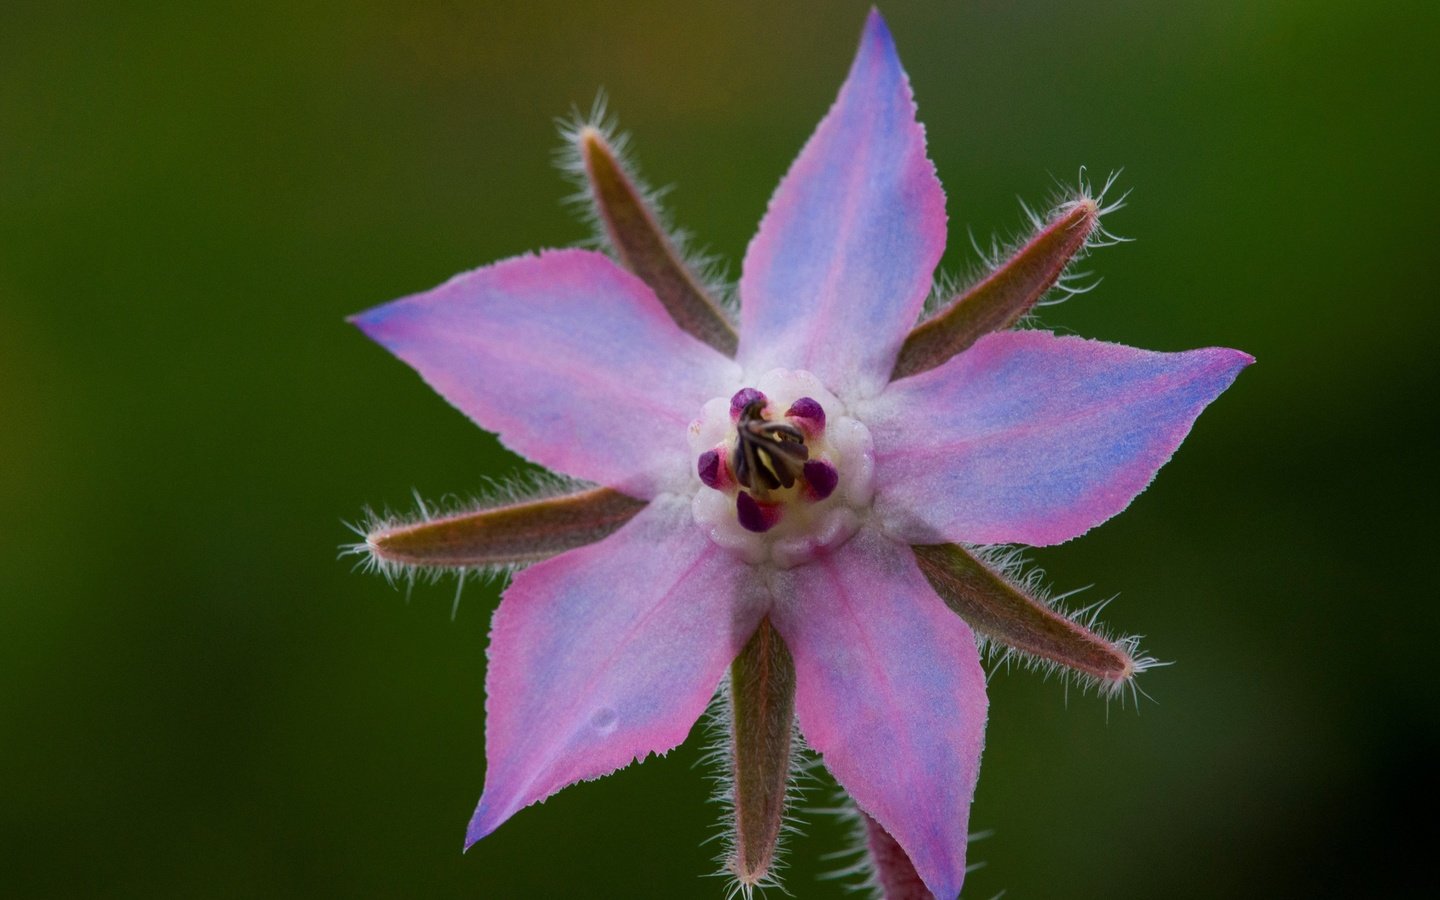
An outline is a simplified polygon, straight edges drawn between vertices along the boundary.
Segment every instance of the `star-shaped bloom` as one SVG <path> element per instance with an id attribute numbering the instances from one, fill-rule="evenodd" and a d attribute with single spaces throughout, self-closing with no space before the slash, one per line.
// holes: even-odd
<path id="1" fill-rule="evenodd" d="M 362 330 L 411 366 L 442 396 L 524 458 L 597 487 L 545 499 L 374 530 L 367 545 L 383 561 L 433 566 L 520 565 L 494 617 L 487 674 L 486 783 L 465 843 L 483 838 L 524 807 L 683 742 L 729 672 L 737 831 L 732 868 L 747 885 L 767 871 L 782 811 L 791 719 L 882 840 L 890 837 L 935 897 L 954 898 L 963 884 L 968 817 L 984 742 L 987 697 L 976 632 L 1114 687 L 1136 672 L 1130 645 L 1105 639 L 1051 609 L 968 548 L 992 544 L 1050 545 L 1076 537 L 1124 509 L 1175 451 L 1198 415 L 1252 359 L 1228 348 L 1164 354 L 1037 330 L 1006 330 L 1046 291 L 1098 224 L 1099 205 L 1086 196 L 1063 206 L 1009 262 L 922 322 L 946 236 L 945 202 L 889 31 L 873 12 L 840 95 L 778 188 L 743 261 L 737 327 L 683 262 L 600 132 L 583 128 L 574 136 L 612 254 L 568 249 L 509 259 L 355 317 Z"/>

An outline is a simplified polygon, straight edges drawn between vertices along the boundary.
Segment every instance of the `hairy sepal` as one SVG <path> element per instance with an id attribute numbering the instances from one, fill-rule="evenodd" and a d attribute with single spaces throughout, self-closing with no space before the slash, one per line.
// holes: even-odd
<path id="1" fill-rule="evenodd" d="M 934 368 L 968 347 L 985 334 L 1016 325 L 1057 284 L 1069 263 L 1082 251 L 1099 224 L 1101 208 L 1097 199 L 1083 196 L 1060 207 L 1030 239 L 978 283 L 954 297 L 944 308 L 912 330 L 903 344 L 891 376 L 893 381 Z"/>
<path id="2" fill-rule="evenodd" d="M 392 578 L 397 574 L 512 570 L 600 540 L 619 529 L 645 507 L 646 502 L 601 486 L 536 497 L 529 497 L 486 507 L 433 516 L 422 506 L 420 516 L 406 520 L 380 519 L 363 530 L 365 540 L 349 549 L 365 557 L 365 563 Z"/>
<path id="3" fill-rule="evenodd" d="M 687 258 L 684 235 L 673 235 L 653 201 L 655 192 L 644 190 L 630 172 L 604 122 L 603 104 L 597 103 L 597 111 L 586 121 L 564 126 L 564 138 L 572 146 L 565 148 L 563 163 L 582 184 L 581 197 L 603 234 L 602 244 L 620 263 L 651 287 L 681 329 L 730 357 L 735 356 L 739 336 L 709 282 L 710 267 L 702 257 L 699 267 Z"/>
<path id="4" fill-rule="evenodd" d="M 821 879 L 839 881 L 847 893 L 873 900 L 933 900 L 934 896 L 923 883 L 909 857 L 889 833 L 870 816 L 859 808 L 848 794 L 837 788 L 833 806 L 812 811 L 833 815 L 845 832 L 845 848 L 825 855 L 824 860 L 841 862 L 840 867 L 821 874 Z M 967 844 L 972 844 L 991 835 L 990 831 L 967 834 Z M 985 862 L 972 862 L 966 868 L 967 875 L 984 866 Z"/>
<path id="5" fill-rule="evenodd" d="M 890 834 L 872 818 L 862 811 L 860 815 L 865 831 L 866 848 L 874 871 L 875 881 L 884 900 L 934 900 L 934 895 L 928 890 L 905 852 Z"/>
<path id="6" fill-rule="evenodd" d="M 1121 692 L 1141 670 L 1157 664 L 1152 658 L 1135 656 L 1135 638 L 1113 640 L 1095 631 L 1082 614 L 1067 615 L 1046 602 L 1033 585 L 1013 576 L 1019 561 L 1012 555 L 997 555 L 989 561 L 957 544 L 936 544 L 911 547 L 921 571 L 948 607 L 986 638 L 1027 659 L 1062 667 L 1108 696 Z"/>
<path id="7" fill-rule="evenodd" d="M 760 885 L 771 881 L 778 846 L 784 826 L 794 754 L 795 665 L 778 631 L 765 618 L 730 669 L 730 749 L 733 759 L 733 805 L 735 834 L 728 867 L 742 887 Z"/>

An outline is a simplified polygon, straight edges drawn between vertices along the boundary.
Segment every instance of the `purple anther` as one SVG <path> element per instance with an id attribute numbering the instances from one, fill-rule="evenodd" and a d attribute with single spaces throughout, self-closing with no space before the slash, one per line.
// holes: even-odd
<path id="1" fill-rule="evenodd" d="M 717 451 L 712 449 L 703 453 L 699 456 L 697 465 L 698 475 L 703 484 L 710 488 L 719 490 L 721 486 L 721 460 L 720 455 Z"/>
<path id="2" fill-rule="evenodd" d="M 738 520 L 742 527 L 752 532 L 763 533 L 769 530 L 778 520 L 779 510 L 773 507 L 764 507 L 747 492 L 741 491 L 737 496 L 736 507 Z"/>
<path id="3" fill-rule="evenodd" d="M 806 424 L 817 431 L 825 427 L 825 408 L 811 397 L 802 397 L 791 404 L 791 408 L 785 411 L 785 415 L 793 419 L 806 419 Z"/>
<path id="4" fill-rule="evenodd" d="M 730 414 L 732 421 L 738 421 L 743 411 L 749 406 L 757 402 L 764 404 L 767 400 L 763 393 L 754 388 L 746 387 L 737 392 L 732 398 L 730 405 Z"/>
<path id="5" fill-rule="evenodd" d="M 803 474 L 809 487 L 811 496 L 817 501 L 826 499 L 832 494 L 838 483 L 838 473 L 834 466 L 824 460 L 810 460 L 804 463 Z"/>

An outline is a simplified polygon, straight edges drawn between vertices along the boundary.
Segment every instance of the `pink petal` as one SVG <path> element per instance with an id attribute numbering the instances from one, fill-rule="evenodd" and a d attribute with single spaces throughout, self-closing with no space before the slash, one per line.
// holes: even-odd
<path id="1" fill-rule="evenodd" d="M 432 290 L 367 311 L 352 319 L 364 332 L 417 370 L 430 385 L 482 427 L 497 432 L 506 446 L 544 466 L 642 497 L 651 497 L 666 487 L 689 482 L 694 463 L 685 432 L 705 401 L 733 390 L 740 371 L 735 363 L 679 329 L 647 286 L 599 253 L 567 249 L 515 258 L 463 274 Z"/>
<path id="2" fill-rule="evenodd" d="M 774 586 L 777 602 L 772 618 L 793 653 L 796 667 L 798 721 L 808 743 L 823 755 L 825 765 L 859 805 L 899 842 L 934 895 L 945 900 L 956 897 L 963 882 L 969 811 L 978 773 L 987 707 L 984 674 L 970 627 L 946 608 L 919 571 L 909 550 L 867 527 L 831 556 L 779 574 Z"/>
<path id="3" fill-rule="evenodd" d="M 748 250 L 740 284 L 742 326 L 739 359 L 751 374 L 774 368 L 808 369 L 844 399 L 874 395 L 885 385 L 902 341 L 916 322 L 945 243 L 944 194 L 926 154 L 923 128 L 917 123 L 911 91 L 884 20 L 872 10 L 855 61 L 835 103 L 781 183 Z"/>
<path id="4" fill-rule="evenodd" d="M 1036 330 L 993 333 L 939 367 L 893 383 L 863 414 L 875 441 L 878 514 L 890 533 L 912 544 L 946 542 L 1054 544 L 1076 537 L 1121 511 L 1146 487 L 1184 439 L 1198 415 L 1254 358 L 1222 347 L 1167 354 Z"/>
<path id="5" fill-rule="evenodd" d="M 764 613 L 763 590 L 750 578 L 751 569 L 712 542 L 691 520 L 689 502 L 662 497 L 610 538 L 535 565 L 515 576 L 493 621 L 487 680 L 486 786 L 467 833 L 467 847 L 492 831 L 520 809 L 578 781 L 597 778 L 653 753 L 662 754 L 681 743 L 706 707 L 728 665 L 743 647 Z"/>

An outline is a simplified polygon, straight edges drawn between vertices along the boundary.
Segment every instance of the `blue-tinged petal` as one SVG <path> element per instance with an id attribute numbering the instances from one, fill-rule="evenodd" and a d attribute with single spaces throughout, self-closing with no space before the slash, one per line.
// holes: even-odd
<path id="1" fill-rule="evenodd" d="M 708 704 L 724 672 L 752 634 L 764 612 L 764 592 L 750 568 L 714 543 L 692 521 L 689 500 L 661 497 L 611 537 L 528 568 L 515 577 L 493 619 L 487 678 L 486 779 L 484 794 L 467 831 L 467 846 L 487 835 L 517 811 L 577 781 L 597 778 L 653 753 L 662 754 L 681 743 Z"/>
<path id="2" fill-rule="evenodd" d="M 1196 418 L 1254 358 L 1222 347 L 1167 354 L 1037 330 L 993 333 L 939 367 L 893 383 L 861 412 L 875 441 L 876 512 L 889 533 L 916 545 L 948 542 L 1054 544 L 1077 536 L 1123 510 L 1148 484 L 1185 438 Z"/>
<path id="3" fill-rule="evenodd" d="M 507 447 L 547 467 L 646 499 L 672 486 L 689 483 L 694 462 L 685 439 L 687 428 L 705 401 L 733 390 L 740 372 L 736 363 L 679 329 L 649 288 L 599 253 L 566 249 L 511 259 L 455 277 L 438 288 L 358 314 L 352 320 L 368 335 L 417 370 L 430 385 L 483 428 L 497 432 Z"/>
<path id="4" fill-rule="evenodd" d="M 972 631 L 939 600 L 917 567 L 909 549 L 867 527 L 830 556 L 777 574 L 773 580 L 777 606 L 771 617 L 793 655 L 796 671 L 796 711 L 802 733 L 840 784 L 903 848 L 935 897 L 951 900 L 960 892 L 964 875 L 969 813 L 983 747 L 987 705 L 985 678 Z"/>
<path id="5" fill-rule="evenodd" d="M 910 87 L 883 19 L 872 10 L 851 70 L 834 104 L 778 188 L 746 256 L 740 286 L 742 325 L 739 358 L 751 374 L 778 367 L 810 370 L 845 400 L 873 395 L 887 382 L 901 343 L 916 322 L 946 242 L 945 197 L 926 153 L 923 128 L 917 123 Z"/>

